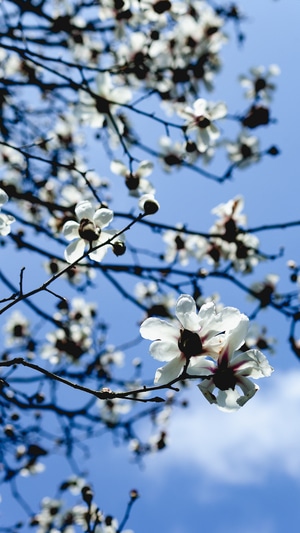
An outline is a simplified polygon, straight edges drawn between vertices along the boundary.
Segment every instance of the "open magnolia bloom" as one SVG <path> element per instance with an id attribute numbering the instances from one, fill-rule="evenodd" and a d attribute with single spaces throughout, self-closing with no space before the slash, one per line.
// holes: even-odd
<path id="1" fill-rule="evenodd" d="M 273 370 L 265 356 L 258 349 L 252 349 L 242 353 L 238 351 L 244 343 L 247 332 L 247 321 L 241 321 L 236 327 L 227 337 L 217 360 L 202 358 L 193 359 L 187 373 L 191 375 L 207 376 L 198 386 L 200 390 L 208 401 L 216 404 L 223 411 L 233 411 L 237 410 L 247 402 L 260 388 L 248 378 L 258 379 L 258 378 L 270 376 Z"/>
<path id="2" fill-rule="evenodd" d="M 89 201 L 85 200 L 77 204 L 75 211 L 78 221 L 67 221 L 63 227 L 63 234 L 67 240 L 72 241 L 67 247 L 65 251 L 65 259 L 70 263 L 77 261 L 84 253 L 88 249 L 98 248 L 89 253 L 89 257 L 94 260 L 100 262 L 105 255 L 110 245 L 105 243 L 113 238 L 117 231 L 111 230 L 103 231 L 113 219 L 113 211 L 106 208 L 100 208 L 95 211 Z M 117 240 L 122 241 L 121 236 L 118 236 Z"/>
<path id="3" fill-rule="evenodd" d="M 9 234 L 11 230 L 10 226 L 15 220 L 15 218 L 11 215 L 7 215 L 3 213 L 0 213 L 0 235 L 5 236 Z M 2 189 L 0 189 L 0 211 L 2 207 L 8 200 L 8 196 L 6 192 Z"/>
<path id="4" fill-rule="evenodd" d="M 196 143 L 198 150 L 202 153 L 207 151 L 208 147 L 212 145 L 216 139 L 220 136 L 220 132 L 213 121 L 226 117 L 227 111 L 226 105 L 222 102 L 215 103 L 209 102 L 202 98 L 198 98 L 194 103 L 193 108 L 189 106 L 178 110 L 178 114 L 187 120 L 187 131 L 196 130 Z"/>
<path id="5" fill-rule="evenodd" d="M 217 314 L 213 302 L 209 302 L 203 305 L 198 313 L 194 299 L 190 295 L 184 294 L 178 298 L 176 305 L 176 315 L 179 322 L 172 323 L 153 317 L 147 318 L 140 327 L 141 337 L 154 341 L 150 346 L 150 353 L 157 360 L 168 363 L 156 371 L 154 383 L 163 385 L 169 383 L 180 376 L 185 369 L 188 373 L 192 361 L 205 360 L 205 355 L 217 360 L 223 350 L 228 336 L 239 324 L 249 321 L 237 308 L 225 307 Z"/>

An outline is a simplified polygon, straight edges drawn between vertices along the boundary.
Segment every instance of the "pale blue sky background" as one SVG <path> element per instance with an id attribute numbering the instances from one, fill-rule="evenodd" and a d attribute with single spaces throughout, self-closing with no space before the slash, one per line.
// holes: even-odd
<path id="1" fill-rule="evenodd" d="M 271 335 L 278 335 L 276 354 L 271 358 L 275 371 L 272 377 L 260 382 L 261 389 L 254 399 L 236 414 L 227 415 L 208 405 L 194 385 L 185 395 L 191 403 L 190 409 L 175 412 L 170 425 L 168 449 L 145 459 L 143 468 L 133 464 L 125 446 L 114 447 L 110 435 L 92 443 L 92 458 L 89 464 L 93 473 L 92 480 L 97 502 L 106 511 L 121 517 L 126 504 L 129 490 L 136 487 L 142 497 L 135 505 L 128 525 L 137 533 L 198 533 L 206 531 L 213 533 L 279 533 L 297 530 L 299 521 L 300 471 L 300 366 L 287 344 L 288 327 L 286 321 L 271 310 L 262 317 Z M 245 45 L 239 49 L 233 39 L 223 50 L 224 71 L 216 79 L 216 91 L 212 99 L 225 99 L 231 112 L 239 112 L 246 108 L 246 101 L 242 99 L 243 90 L 236 81 L 239 74 L 248 72 L 249 67 L 277 63 L 282 71 L 272 107 L 272 114 L 279 122 L 259 132 L 263 149 L 275 144 L 283 151 L 278 158 L 265 157 L 262 162 L 243 171 L 236 171 L 232 180 L 220 185 L 183 171 L 159 178 L 155 183 L 158 198 L 162 207 L 157 217 L 158 221 L 179 222 L 186 219 L 186 205 L 190 212 L 189 227 L 207 230 L 214 221 L 210 211 L 217 204 L 228 200 L 237 194 L 244 194 L 249 227 L 299 219 L 299 107 L 300 79 L 298 53 L 299 47 L 300 2 L 296 0 L 244 0 L 239 3 L 248 17 L 243 26 L 246 36 Z M 299 229 L 260 233 L 261 249 L 274 254 L 283 243 L 286 247 L 285 257 L 274 264 L 274 269 L 282 275 L 282 289 L 286 288 L 288 275 L 285 263 L 290 258 L 300 262 Z M 111 341 L 116 344 L 129 340 L 128 321 L 123 318 L 128 304 L 117 306 L 106 294 L 106 319 L 112 322 Z M 47 463 L 47 473 L 40 476 L 46 494 L 53 495 L 56 484 L 56 472 L 64 463 L 57 456 Z M 0 523 L 12 523 L 16 506 L 4 487 L 0 509 Z M 223 304 L 237 306 L 246 313 L 252 307 L 229 286 L 222 294 Z M 137 355 L 147 357 L 149 343 L 145 340 L 136 350 Z M 41 494 L 39 482 L 31 484 L 32 499 Z M 174 199 L 179 198 L 182 190 L 184 179 L 185 205 Z M 271 263 L 258 271 L 264 273 L 273 271 Z M 133 337 L 139 317 L 133 313 Z M 149 368 L 156 369 L 156 364 L 149 358 Z M 30 255 L 23 260 L 30 267 Z M 20 484 L 27 491 L 27 479 Z M 117 210 L 118 198 L 113 206 Z"/>

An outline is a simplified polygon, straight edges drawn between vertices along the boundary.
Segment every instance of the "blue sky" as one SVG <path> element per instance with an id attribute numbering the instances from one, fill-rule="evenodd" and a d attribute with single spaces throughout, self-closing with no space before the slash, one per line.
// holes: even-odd
<path id="1" fill-rule="evenodd" d="M 167 449 L 144 460 L 143 467 L 133 464 L 126 446 L 113 446 L 110 434 L 91 443 L 92 457 L 88 462 L 98 503 L 106 511 L 121 517 L 126 504 L 128 491 L 135 487 L 142 495 L 134 506 L 128 526 L 138 533 L 198 533 L 206 530 L 212 533 L 278 533 L 294 531 L 299 519 L 300 473 L 300 366 L 287 344 L 288 329 L 284 319 L 269 310 L 261 318 L 271 335 L 278 336 L 276 354 L 270 358 L 275 370 L 273 376 L 259 383 L 261 389 L 252 401 L 237 413 L 228 416 L 207 403 L 194 385 L 185 393 L 191 407 L 173 413 L 169 429 Z M 221 186 L 184 171 L 165 176 L 156 183 L 157 195 L 162 207 L 156 220 L 180 222 L 186 215 L 184 207 L 172 198 L 180 198 L 184 178 L 185 201 L 190 213 L 189 226 L 208 230 L 213 220 L 210 211 L 217 204 L 228 200 L 237 194 L 244 194 L 249 226 L 299 219 L 299 136 L 298 132 L 299 112 L 300 76 L 298 63 L 300 4 L 297 0 L 244 0 L 239 3 L 247 16 L 243 28 L 247 37 L 243 47 L 238 48 L 233 38 L 223 51 L 224 72 L 216 79 L 215 99 L 224 98 L 233 112 L 243 110 L 242 90 L 236 81 L 239 74 L 248 72 L 249 67 L 277 63 L 282 71 L 272 107 L 273 116 L 279 121 L 261 133 L 262 146 L 278 145 L 282 152 L 278 158 L 268 158 L 244 171 L 236 171 L 232 180 Z M 276 252 L 282 243 L 286 248 L 285 257 L 273 266 L 282 276 L 282 287 L 286 286 L 287 275 L 286 260 L 291 258 L 300 262 L 298 228 L 288 231 L 266 232 L 259 235 L 264 250 L 270 253 Z M 124 319 L 127 303 L 115 307 L 105 284 L 106 295 L 108 302 L 107 319 L 115 319 L 110 332 L 113 344 L 129 340 L 128 323 Z M 3 488 L 0 506 L 0 522 L 11 523 L 17 505 L 9 495 L 8 488 Z M 229 287 L 222 294 L 222 301 L 227 305 L 236 305 L 246 313 L 251 306 Z M 45 473 L 41 475 L 42 491 L 55 486 L 55 468 L 59 469 L 62 462 L 58 456 L 46 469 L 51 473 L 49 483 Z M 144 340 L 135 353 L 147 357 L 149 343 Z M 32 484 L 32 495 L 40 495 L 40 485 Z M 137 317 L 134 313 L 130 319 L 133 324 L 132 337 L 136 329 Z M 260 272 L 271 272 L 273 265 L 266 264 Z M 149 368 L 155 369 L 155 363 L 149 359 Z M 30 254 L 23 261 L 30 266 Z"/>

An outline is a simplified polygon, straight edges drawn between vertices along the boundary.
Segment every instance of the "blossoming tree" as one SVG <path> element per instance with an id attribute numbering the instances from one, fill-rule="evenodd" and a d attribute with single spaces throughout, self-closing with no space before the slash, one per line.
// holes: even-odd
<path id="1" fill-rule="evenodd" d="M 240 114 L 221 98 L 213 98 L 218 76 L 224 68 L 220 54 L 230 38 L 244 42 L 244 16 L 237 5 L 202 1 L 128 0 L 68 0 L 61 2 L 54 0 L 8 0 L 0 3 L 2 22 L 0 56 L 1 81 L 0 158 L 1 314 L 3 318 L 0 383 L 2 432 L 0 439 L 1 484 L 10 484 L 21 518 L 5 525 L 7 532 L 23 528 L 45 533 L 82 531 L 102 533 L 124 532 L 138 491 L 129 486 L 129 502 L 122 519 L 106 514 L 98 505 L 93 489 L 93 478 L 82 465 L 84 453 L 81 444 L 109 430 L 128 447 L 137 461 L 166 447 L 168 417 L 176 415 L 176 409 L 188 406 L 188 387 L 199 387 L 199 411 L 203 400 L 226 412 L 241 409 L 258 391 L 257 379 L 271 376 L 274 367 L 267 361 L 273 349 L 275 331 L 267 334 L 262 311 L 267 308 L 283 316 L 290 347 L 298 358 L 300 349 L 295 330 L 300 314 L 297 286 L 299 267 L 292 258 L 287 258 L 287 275 L 293 288 L 278 292 L 278 274 L 262 274 L 261 265 L 269 265 L 273 273 L 283 252 L 269 254 L 260 246 L 259 231 L 274 231 L 281 224 L 248 227 L 243 195 L 238 194 L 212 206 L 198 205 L 202 215 L 215 219 L 201 227 L 191 216 L 184 183 L 187 174 L 195 177 L 194 189 L 200 200 L 207 179 L 219 186 L 265 158 L 279 155 L 276 145 L 260 147 L 260 132 L 273 122 L 271 107 L 279 69 L 276 65 L 254 67 L 240 76 L 241 93 L 246 99 L 246 109 Z M 18 489 L 19 478 L 46 472 L 49 458 L 57 449 L 65 455 L 72 471 L 67 477 L 56 471 L 58 493 L 45 494 L 35 503 Z M 178 204 L 178 219 L 172 218 L 161 199 L 167 189 L 169 202 Z M 225 289 L 228 285 L 240 292 L 240 308 L 233 304 Z M 183 181 L 179 198 L 173 196 L 170 174 Z M 154 429 L 146 440 L 138 429 L 140 419 Z M 65 494 L 75 494 L 75 502 L 64 508 Z M 244 295 L 253 299 L 248 317 L 245 311 Z M 120 315 L 125 327 L 107 323 Z M 282 227 L 300 225 L 291 220 L 282 222 Z M 163 366 L 153 368 L 150 355 Z"/>

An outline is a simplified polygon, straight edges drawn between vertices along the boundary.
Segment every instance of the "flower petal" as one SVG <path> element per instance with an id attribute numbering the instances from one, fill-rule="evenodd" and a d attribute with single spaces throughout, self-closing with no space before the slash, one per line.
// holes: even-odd
<path id="1" fill-rule="evenodd" d="M 70 243 L 67 247 L 64 253 L 65 258 L 67 262 L 72 263 L 76 261 L 84 254 L 85 250 L 85 242 L 83 239 L 79 238 Z"/>
<path id="2" fill-rule="evenodd" d="M 243 376 L 249 376 L 255 379 L 258 379 L 264 377 L 269 377 L 274 369 L 270 365 L 267 359 L 262 352 L 256 349 L 252 349 L 245 352 L 237 356 L 234 360 L 234 366 L 236 369 L 236 373 L 237 375 L 241 374 Z"/>
<path id="3" fill-rule="evenodd" d="M 94 210 L 90 201 L 86 200 L 80 202 L 76 205 L 75 212 L 78 219 L 80 221 L 83 219 L 93 220 Z"/>
<path id="4" fill-rule="evenodd" d="M 180 336 L 179 329 L 172 324 L 160 319 L 154 317 L 150 317 L 143 322 L 140 327 L 140 333 L 143 338 L 151 340 L 157 340 L 162 339 L 177 342 Z"/>
<path id="5" fill-rule="evenodd" d="M 180 357 L 181 353 L 176 343 L 167 341 L 155 341 L 150 345 L 149 349 L 151 354 L 156 360 L 163 361 L 170 361 L 175 358 Z"/>
<path id="6" fill-rule="evenodd" d="M 217 404 L 219 409 L 223 411 L 230 412 L 232 412 L 237 410 L 242 406 L 238 403 L 240 399 L 241 401 L 241 395 L 240 395 L 238 390 L 236 389 L 229 389 L 224 391 L 220 390 L 219 391 L 217 397 Z"/>
<path id="7" fill-rule="evenodd" d="M 92 260 L 99 262 L 101 262 L 104 257 L 106 254 L 109 248 L 109 245 L 104 245 L 90 253 L 89 256 Z M 100 243 L 97 241 L 93 241 L 92 243 L 92 247 L 96 246 Z"/>
<path id="8" fill-rule="evenodd" d="M 214 403 L 216 404 L 217 403 L 217 399 L 215 395 L 214 396 L 213 391 L 215 387 L 214 383 L 212 379 L 208 380 L 205 380 L 199 384 L 197 385 L 199 389 L 207 400 L 212 404 Z"/>
<path id="9" fill-rule="evenodd" d="M 246 402 L 254 396 L 259 389 L 258 385 L 255 384 L 248 379 L 246 378 L 241 378 L 238 383 L 244 394 L 237 399 L 237 402 L 239 406 L 243 406 Z"/>
<path id="10" fill-rule="evenodd" d="M 2 189 L 0 189 L 0 207 L 4 205 L 8 200 L 9 197 L 8 196 L 6 192 Z"/>
<path id="11" fill-rule="evenodd" d="M 97 210 L 96 211 L 93 216 L 93 220 L 96 225 L 101 228 L 105 227 L 113 220 L 114 214 L 112 210 L 105 208 L 101 208 Z"/>
<path id="12" fill-rule="evenodd" d="M 153 163 L 147 160 L 143 160 L 140 164 L 137 170 L 136 175 L 139 177 L 146 177 L 150 175 L 152 173 L 153 169 Z"/>
<path id="13" fill-rule="evenodd" d="M 189 364 L 187 369 L 187 373 L 191 375 L 196 375 L 200 376 L 204 375 L 208 376 L 213 375 L 217 367 L 215 362 L 206 358 L 205 356 L 198 356 L 190 358 Z"/>
<path id="14" fill-rule="evenodd" d="M 200 329 L 198 316 L 196 312 L 196 305 L 195 301 L 191 296 L 187 294 L 183 294 L 178 298 L 176 306 L 176 315 L 179 320 L 184 328 L 191 331 L 197 331 Z"/>
<path id="15" fill-rule="evenodd" d="M 125 177 L 126 177 L 127 173 L 129 172 L 125 164 L 118 160 L 114 160 L 111 162 L 110 169 L 114 174 L 121 175 Z"/>
<path id="16" fill-rule="evenodd" d="M 72 240 L 79 237 L 79 232 L 78 234 L 79 226 L 78 222 L 74 221 L 67 221 L 64 225 L 62 229 L 62 232 L 64 236 L 67 240 Z"/>
<path id="17" fill-rule="evenodd" d="M 163 367 L 159 368 L 156 372 L 154 382 L 160 385 L 163 385 L 169 383 L 178 377 L 179 377 L 183 369 L 183 360 L 179 357 L 174 359 L 167 364 Z"/>
<path id="18" fill-rule="evenodd" d="M 222 102 L 218 102 L 210 111 L 210 113 L 212 120 L 216 120 L 225 117 L 227 113 L 227 108 L 226 104 Z"/>

